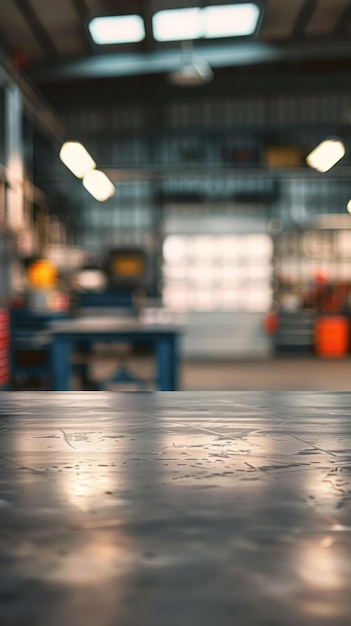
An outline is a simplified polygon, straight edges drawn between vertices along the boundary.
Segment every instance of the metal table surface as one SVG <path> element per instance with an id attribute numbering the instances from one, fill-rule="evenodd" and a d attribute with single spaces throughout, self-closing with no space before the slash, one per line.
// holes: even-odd
<path id="1" fill-rule="evenodd" d="M 113 626 L 234 626 L 312 626 L 317 625 L 350 626 L 351 613 L 351 393 L 147 393 L 143 394 L 81 393 L 5 393 L 0 394 L 0 625 L 5 626 Z"/>

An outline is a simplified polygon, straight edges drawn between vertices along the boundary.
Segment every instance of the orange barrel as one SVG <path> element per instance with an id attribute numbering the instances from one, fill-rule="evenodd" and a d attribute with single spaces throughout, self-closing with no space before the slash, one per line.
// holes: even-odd
<path id="1" fill-rule="evenodd" d="M 317 355 L 323 357 L 342 357 L 347 355 L 349 347 L 349 321 L 346 317 L 340 316 L 329 316 L 317 319 L 315 326 L 315 350 Z"/>

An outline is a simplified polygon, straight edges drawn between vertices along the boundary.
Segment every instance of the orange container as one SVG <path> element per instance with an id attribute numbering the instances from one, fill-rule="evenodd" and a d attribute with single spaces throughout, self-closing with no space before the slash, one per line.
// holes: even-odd
<path id="1" fill-rule="evenodd" d="M 347 355 L 349 348 L 349 321 L 346 317 L 340 316 L 330 316 L 317 319 L 315 326 L 315 350 L 317 355 L 323 357 L 343 357 Z"/>

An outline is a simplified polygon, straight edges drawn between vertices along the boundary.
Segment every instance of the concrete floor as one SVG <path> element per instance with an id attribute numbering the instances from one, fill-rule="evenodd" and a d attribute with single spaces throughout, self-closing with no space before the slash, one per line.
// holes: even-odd
<path id="1" fill-rule="evenodd" d="M 319 391 L 324 390 L 351 391 L 351 359 L 335 360 L 324 360 L 313 358 L 284 358 L 280 357 L 269 361 L 257 362 L 227 363 L 185 363 L 182 367 L 181 381 L 183 389 L 190 390 L 295 390 Z"/>
<path id="2" fill-rule="evenodd" d="M 310 391 L 331 390 L 351 391 L 351 358 L 345 359 L 319 359 L 311 357 L 277 357 L 266 361 L 250 362 L 183 362 L 181 367 L 180 380 L 180 386 L 182 390 L 304 390 Z M 113 373 L 116 367 L 116 361 L 112 355 L 96 354 L 91 364 L 91 373 L 93 380 L 98 381 Z M 152 381 L 153 371 L 152 361 L 149 357 L 128 358 L 131 372 L 140 377 L 144 378 L 148 381 Z M 152 390 L 152 382 L 147 386 Z M 134 389 L 132 384 L 129 389 Z"/>

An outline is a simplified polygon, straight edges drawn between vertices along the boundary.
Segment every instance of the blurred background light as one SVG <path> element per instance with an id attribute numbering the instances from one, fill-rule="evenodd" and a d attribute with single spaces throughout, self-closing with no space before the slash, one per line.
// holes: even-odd
<path id="1" fill-rule="evenodd" d="M 206 38 L 245 36 L 251 35 L 255 32 L 258 22 L 260 14 L 259 7 L 253 3 L 245 3 L 240 4 L 217 6 L 211 6 L 204 9 L 205 16 L 204 33 Z"/>
<path id="2" fill-rule="evenodd" d="M 326 172 L 334 166 L 339 161 L 345 156 L 345 147 L 342 141 L 337 139 L 327 139 L 320 144 L 306 157 L 307 164 L 311 167 L 322 173 Z"/>
<path id="3" fill-rule="evenodd" d="M 76 281 L 79 288 L 85 290 L 101 290 L 105 288 L 107 282 L 105 274 L 101 270 L 95 269 L 84 269 L 77 273 L 76 277 Z"/>
<path id="4" fill-rule="evenodd" d="M 113 185 L 106 175 L 102 172 L 98 170 L 93 170 L 87 173 L 83 180 L 83 185 L 90 194 L 97 200 L 101 202 L 105 201 L 109 198 L 114 194 L 115 189 Z"/>
<path id="5" fill-rule="evenodd" d="M 198 39 L 201 35 L 202 31 L 201 22 L 201 10 L 198 8 L 185 8 L 187 9 L 164 10 L 158 12 L 154 14 L 152 19 L 153 25 L 153 32 L 154 38 L 158 41 L 174 41 Z"/>

